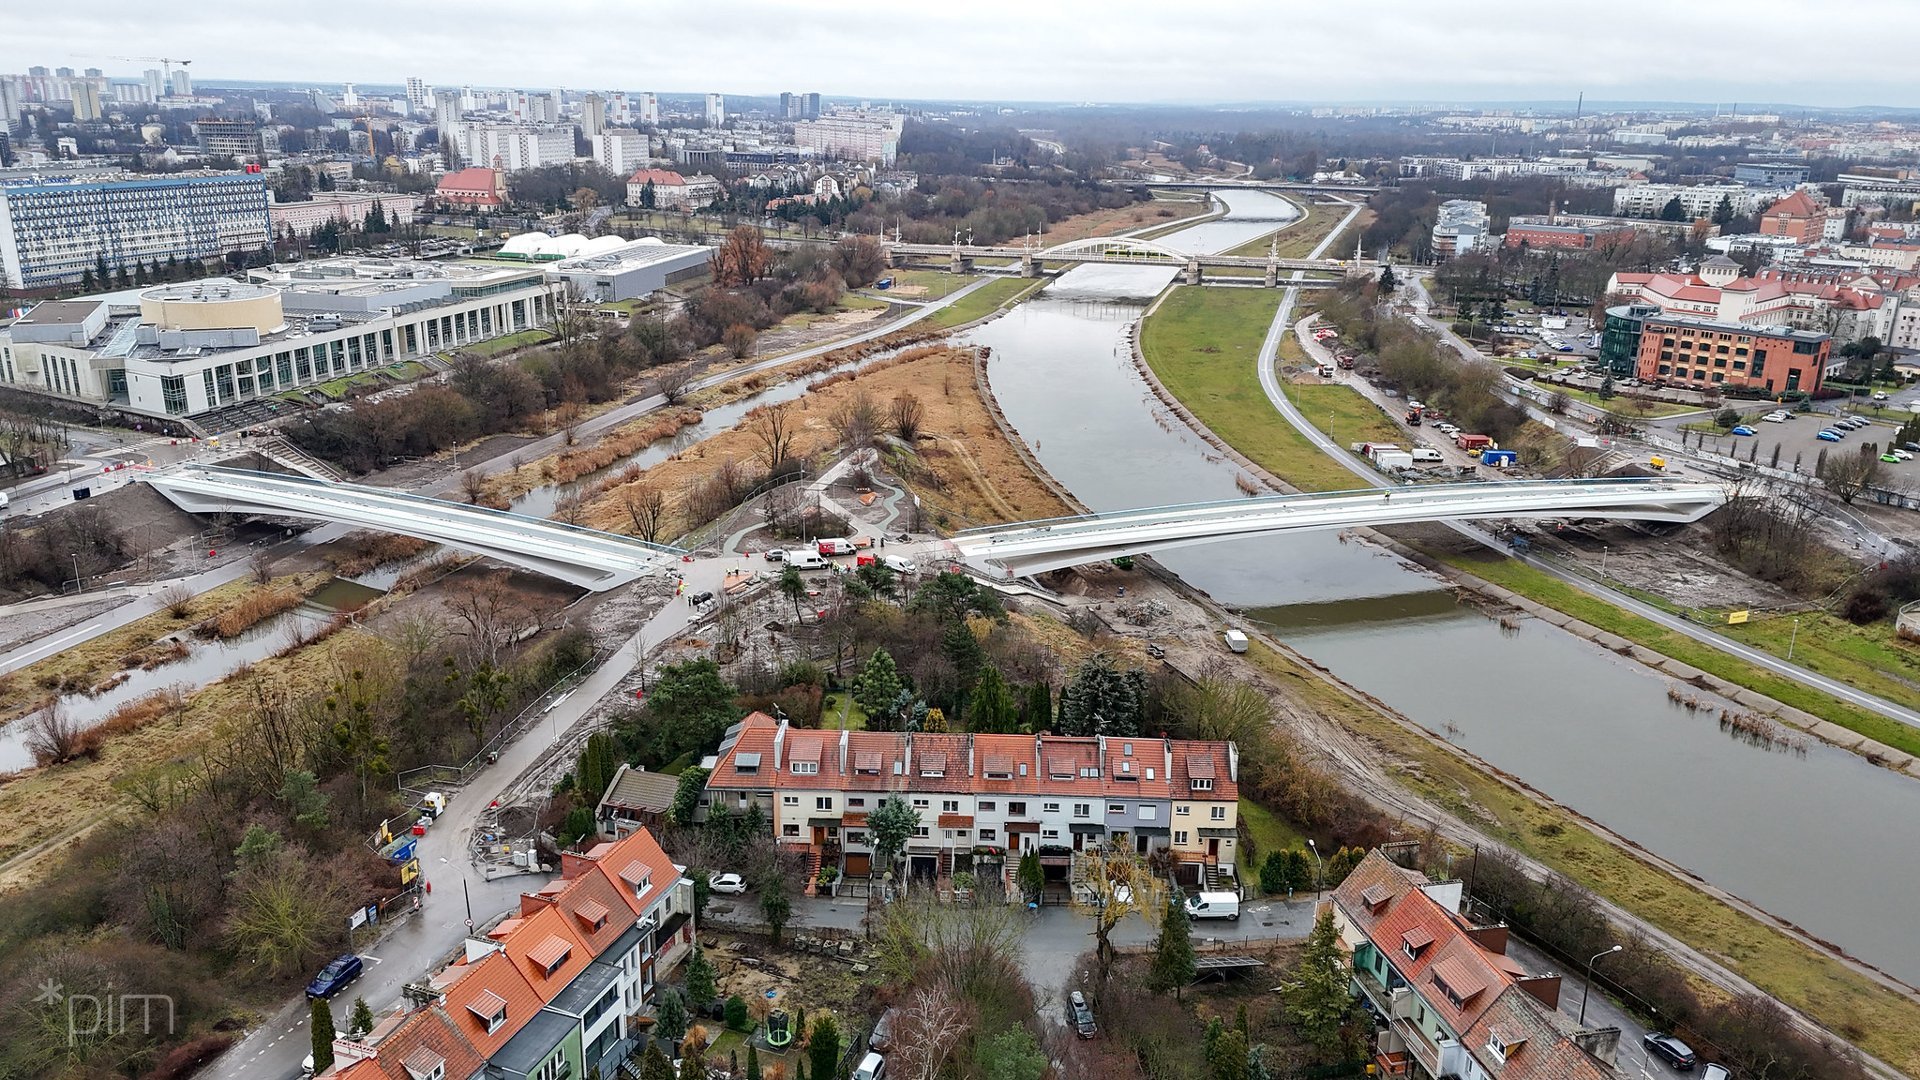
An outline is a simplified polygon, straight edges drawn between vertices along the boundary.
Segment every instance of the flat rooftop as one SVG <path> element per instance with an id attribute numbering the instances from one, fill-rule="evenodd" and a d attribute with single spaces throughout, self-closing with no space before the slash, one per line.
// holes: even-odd
<path id="1" fill-rule="evenodd" d="M 710 257 L 713 248 L 697 245 L 670 244 L 648 239 L 641 239 L 607 252 L 544 264 L 544 269 L 565 272 L 589 272 L 612 273 L 624 272 L 690 257 Z"/>

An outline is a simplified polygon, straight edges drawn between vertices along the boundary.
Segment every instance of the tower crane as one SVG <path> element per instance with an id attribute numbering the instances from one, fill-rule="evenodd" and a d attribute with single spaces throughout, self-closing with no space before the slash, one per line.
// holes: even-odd
<path id="1" fill-rule="evenodd" d="M 153 56 L 111 56 L 110 59 L 134 62 L 162 62 L 166 79 L 171 83 L 171 68 L 176 64 L 184 68 L 188 67 L 193 62 L 189 59 L 181 59 Z"/>

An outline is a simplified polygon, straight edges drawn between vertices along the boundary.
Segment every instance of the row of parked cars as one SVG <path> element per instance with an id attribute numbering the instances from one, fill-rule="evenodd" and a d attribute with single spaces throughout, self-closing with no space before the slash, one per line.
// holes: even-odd
<path id="1" fill-rule="evenodd" d="M 812 551 L 802 548 L 789 549 L 777 548 L 769 549 L 762 554 L 767 561 L 788 564 L 799 570 L 825 569 L 837 565 L 829 562 L 831 558 L 852 555 L 856 556 L 856 565 L 862 566 L 875 562 L 885 565 L 896 573 L 910 575 L 917 573 L 917 566 L 912 560 L 897 556 L 880 556 L 849 538 L 830 538 L 819 540 Z"/>
<path id="2" fill-rule="evenodd" d="M 1643 1043 L 1649 1054 L 1664 1061 L 1679 1071 L 1688 1072 L 1699 1066 L 1702 1080 L 1732 1080 L 1732 1072 L 1723 1065 L 1709 1063 L 1700 1067 L 1697 1053 L 1687 1044 L 1671 1034 L 1651 1032 L 1644 1036 Z"/>

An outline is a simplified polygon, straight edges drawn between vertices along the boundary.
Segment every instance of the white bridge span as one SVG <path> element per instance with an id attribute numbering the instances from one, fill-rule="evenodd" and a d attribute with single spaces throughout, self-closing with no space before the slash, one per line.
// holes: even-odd
<path id="1" fill-rule="evenodd" d="M 1465 518 L 1599 518 L 1685 522 L 1697 520 L 1725 502 L 1722 485 L 1652 478 L 1459 484 L 1284 496 L 1143 509 L 969 530 L 946 540 L 890 546 L 887 553 L 962 561 L 983 574 L 1004 579 L 1164 549 L 1282 533 Z M 681 561 L 687 552 L 611 533 L 384 489 L 254 471 L 202 466 L 173 466 L 151 473 L 146 481 L 181 508 L 196 513 L 230 513 L 318 519 L 411 536 L 473 552 L 597 591 L 611 589 Z"/>
<path id="2" fill-rule="evenodd" d="M 950 542 L 967 564 L 1016 578 L 1090 562 L 1184 546 L 1283 533 L 1447 519 L 1492 518 L 1598 518 L 1684 522 L 1696 521 L 1721 505 L 1727 496 L 1722 485 L 1649 478 L 1454 484 L 1280 496 L 1134 510 L 984 528 L 958 533 Z"/>
<path id="3" fill-rule="evenodd" d="M 228 513 L 323 520 L 409 536 L 473 552 L 596 591 L 613 589 L 679 561 L 685 552 L 619 535 L 517 514 L 379 488 L 257 471 L 205 466 L 173 466 L 150 473 L 145 481 L 182 509 L 195 513 Z"/>

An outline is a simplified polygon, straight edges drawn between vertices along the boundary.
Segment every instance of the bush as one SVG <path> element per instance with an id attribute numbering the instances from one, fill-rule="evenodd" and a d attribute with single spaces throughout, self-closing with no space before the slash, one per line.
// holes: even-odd
<path id="1" fill-rule="evenodd" d="M 726 1000 L 724 1010 L 725 1021 L 728 1027 L 734 1030 L 744 1032 L 750 1030 L 752 1022 L 748 1006 L 744 999 L 735 993 Z"/>
<path id="2" fill-rule="evenodd" d="M 742 323 L 738 323 L 727 327 L 722 336 L 722 341 L 732 357 L 739 359 L 752 355 L 757 340 L 757 333 L 752 326 Z"/>

